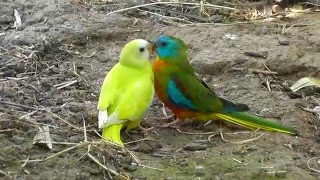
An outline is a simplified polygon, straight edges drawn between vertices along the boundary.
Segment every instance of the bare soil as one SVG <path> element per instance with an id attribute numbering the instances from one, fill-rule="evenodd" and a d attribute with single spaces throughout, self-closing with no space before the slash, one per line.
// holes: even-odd
<path id="1" fill-rule="evenodd" d="M 117 61 L 119 52 L 124 44 L 130 40 L 137 38 L 153 40 L 159 35 L 164 34 L 176 36 L 184 40 L 190 46 L 190 59 L 197 71 L 216 93 L 232 101 L 249 105 L 252 112 L 268 118 L 272 118 L 297 129 L 301 133 L 297 137 L 284 134 L 260 131 L 247 133 L 245 129 L 222 122 L 215 122 L 208 124 L 190 123 L 181 127 L 181 132 L 174 129 L 156 129 L 143 136 L 139 131 L 123 133 L 124 142 L 138 141 L 126 145 L 140 160 L 142 164 L 149 167 L 138 167 L 130 157 L 106 145 L 92 146 L 91 153 L 105 166 L 118 172 L 122 172 L 134 179 L 319 179 L 320 133 L 319 129 L 320 121 L 317 115 L 302 110 L 296 105 L 312 108 L 319 105 L 320 95 L 319 89 L 311 88 L 295 93 L 288 92 L 287 87 L 300 78 L 311 75 L 320 78 L 320 13 L 305 13 L 293 19 L 243 24 L 217 25 L 181 26 L 169 23 L 161 18 L 132 10 L 124 13 L 117 13 L 106 16 L 107 12 L 127 6 L 126 0 L 113 4 L 92 2 L 88 4 L 79 1 L 57 0 L 35 0 L 31 2 L 24 0 L 5 0 L 0 3 L 0 158 L 0 179 L 95 179 L 110 178 L 109 174 L 86 156 L 87 146 L 78 147 L 42 162 L 34 162 L 35 159 L 44 159 L 75 144 L 58 144 L 57 142 L 79 143 L 84 141 L 83 121 L 86 125 L 88 141 L 99 141 L 100 137 L 92 130 L 98 131 L 96 105 L 101 84 L 106 74 Z M 150 117 L 163 117 L 162 104 L 156 98 L 142 125 L 150 127 L 167 123 Z M 33 139 L 38 131 L 38 126 L 49 126 L 53 146 L 51 150 L 42 146 L 33 145 Z M 22 25 L 17 29 L 11 27 L 15 19 L 13 15 L 14 8 L 18 10 L 22 19 Z M 245 56 L 245 52 L 263 53 L 264 57 Z M 266 67 L 279 74 L 256 73 L 254 69 L 269 71 Z M 74 83 L 62 88 L 54 85 L 73 81 Z M 255 140 L 246 142 L 262 133 L 263 135 Z M 284 25 L 288 30 L 283 34 Z M 230 39 L 229 34 L 236 37 Z M 101 151 L 101 146 L 107 150 Z M 219 136 L 222 132 L 224 139 Z M 297 25 L 290 28 L 293 23 Z"/>

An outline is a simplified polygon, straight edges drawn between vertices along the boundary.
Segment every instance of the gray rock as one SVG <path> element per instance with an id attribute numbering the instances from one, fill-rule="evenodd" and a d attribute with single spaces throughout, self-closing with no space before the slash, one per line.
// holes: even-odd
<path id="1" fill-rule="evenodd" d="M 12 137 L 12 141 L 19 145 L 20 144 L 22 144 L 25 140 L 25 138 L 20 136 L 15 135 L 15 136 Z"/>
<path id="2" fill-rule="evenodd" d="M 100 51 L 102 52 L 98 52 L 96 55 L 98 61 L 102 62 L 106 62 L 110 60 L 109 54 L 105 51 Z"/>
<path id="3" fill-rule="evenodd" d="M 195 151 L 206 150 L 209 146 L 207 144 L 199 143 L 190 143 L 183 147 L 185 150 L 191 151 Z"/>
<path id="4" fill-rule="evenodd" d="M 276 173 L 275 171 L 275 176 L 279 178 L 286 178 L 286 171 L 277 171 Z"/>
<path id="5" fill-rule="evenodd" d="M 211 22 L 221 22 L 223 18 L 223 16 L 221 15 L 214 15 L 210 17 L 209 20 Z"/>
<path id="6" fill-rule="evenodd" d="M 133 163 L 127 166 L 125 166 L 125 169 L 130 172 L 133 172 L 137 170 L 138 168 L 139 167 L 135 164 Z"/>
<path id="7" fill-rule="evenodd" d="M 286 37 L 280 36 L 282 37 L 278 37 L 278 41 L 280 45 L 289 45 L 290 44 L 288 39 Z"/>

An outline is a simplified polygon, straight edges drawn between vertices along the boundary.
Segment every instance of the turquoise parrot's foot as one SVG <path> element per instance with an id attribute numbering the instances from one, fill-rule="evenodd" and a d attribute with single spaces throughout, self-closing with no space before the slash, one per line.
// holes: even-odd
<path id="1" fill-rule="evenodd" d="M 138 129 L 144 134 L 146 134 L 150 131 L 154 129 L 154 127 L 146 128 L 145 128 L 140 125 L 139 124 Z"/>
<path id="2" fill-rule="evenodd" d="M 170 115 L 160 118 L 156 117 L 152 117 L 150 118 L 156 120 L 167 121 L 173 119 L 175 119 L 175 115 L 173 114 L 171 115 Z"/>
<path id="3" fill-rule="evenodd" d="M 174 129 L 180 128 L 181 124 L 182 125 L 183 122 L 184 121 L 178 118 L 177 119 L 171 122 L 164 125 L 159 126 L 157 127 L 164 128 L 176 128 Z"/>

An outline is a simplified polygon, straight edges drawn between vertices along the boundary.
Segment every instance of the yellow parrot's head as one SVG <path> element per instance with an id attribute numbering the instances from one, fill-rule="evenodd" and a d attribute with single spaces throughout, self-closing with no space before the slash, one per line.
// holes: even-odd
<path id="1" fill-rule="evenodd" d="M 136 39 L 127 43 L 121 51 L 120 56 L 120 63 L 125 66 L 136 68 L 143 68 L 149 65 L 150 65 L 150 54 L 152 50 L 152 46 L 148 41 L 141 39 Z"/>

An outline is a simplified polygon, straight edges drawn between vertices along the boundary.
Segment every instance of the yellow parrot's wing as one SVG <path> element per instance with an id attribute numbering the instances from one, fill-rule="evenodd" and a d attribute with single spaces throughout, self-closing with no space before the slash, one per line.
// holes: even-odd
<path id="1" fill-rule="evenodd" d="M 118 85 L 120 80 L 117 76 L 119 76 L 121 67 L 122 66 L 118 63 L 111 69 L 105 78 L 103 83 L 101 89 L 98 102 L 98 108 L 99 112 L 98 117 L 98 122 L 99 128 L 101 128 L 105 127 L 110 117 L 108 116 L 113 114 L 114 108 L 112 108 L 115 104 L 118 98 L 119 89 L 120 90 Z M 123 121 L 119 122 L 120 123 Z"/>
<path id="2" fill-rule="evenodd" d="M 129 120 L 130 121 L 140 120 L 141 117 L 146 110 L 146 109 L 150 107 L 154 95 L 153 80 L 153 73 L 150 67 L 146 70 L 138 70 L 131 68 L 124 67 L 119 64 L 114 67 L 108 74 L 104 81 L 102 86 L 98 104 L 99 114 L 98 118 L 99 120 L 99 127 L 101 128 L 115 124 L 123 123 Z"/>
<path id="3" fill-rule="evenodd" d="M 137 73 L 138 80 L 135 81 L 128 86 L 126 90 L 122 95 L 121 93 L 121 98 L 118 103 L 118 105 L 115 111 L 116 112 L 117 112 L 118 119 L 126 119 L 132 121 L 137 121 L 137 125 L 139 124 L 144 113 L 150 106 L 152 102 L 154 94 L 153 81 L 153 74 L 151 70 L 150 73 L 138 74 Z M 130 129 L 135 127 L 131 127 L 128 129 Z"/>

